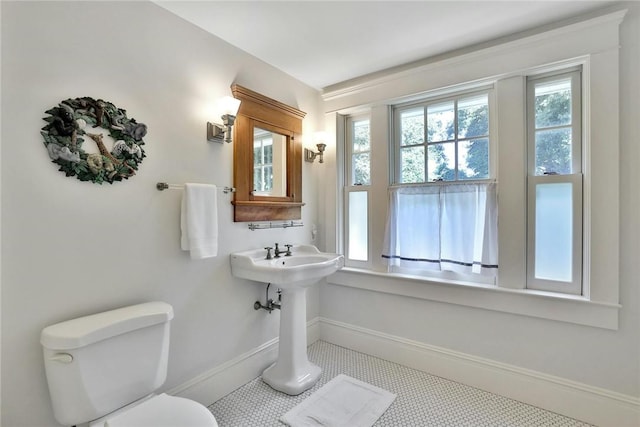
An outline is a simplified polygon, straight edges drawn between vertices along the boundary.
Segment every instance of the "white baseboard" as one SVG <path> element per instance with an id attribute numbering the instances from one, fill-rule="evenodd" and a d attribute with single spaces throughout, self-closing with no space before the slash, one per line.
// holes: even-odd
<path id="1" fill-rule="evenodd" d="M 264 370 L 276 361 L 278 350 L 278 338 L 275 338 L 188 381 L 167 391 L 168 394 L 188 398 L 207 406 L 261 375 Z M 309 346 L 320 338 L 319 318 L 315 318 L 307 322 L 307 341 Z"/>
<path id="2" fill-rule="evenodd" d="M 307 342 L 309 346 L 320 339 L 321 333 L 320 317 L 317 317 L 307 322 Z"/>
<path id="3" fill-rule="evenodd" d="M 572 381 L 562 378 L 431 345 L 320 317 L 320 339 L 344 347 L 478 388 L 567 416 L 604 427 L 640 426 L 640 399 L 635 397 Z"/>

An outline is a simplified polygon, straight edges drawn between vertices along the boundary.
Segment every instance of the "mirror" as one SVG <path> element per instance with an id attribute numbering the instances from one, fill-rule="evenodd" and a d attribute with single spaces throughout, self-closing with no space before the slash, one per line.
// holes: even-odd
<path id="1" fill-rule="evenodd" d="M 234 222 L 279 220 L 292 220 L 301 218 L 302 196 L 302 120 L 307 113 L 235 84 L 231 87 L 234 98 L 242 100 L 234 125 L 234 186 L 237 190 L 234 194 Z"/>
<path id="2" fill-rule="evenodd" d="M 288 140 L 287 136 L 258 127 L 254 127 L 253 142 L 253 181 L 254 195 L 280 197 L 286 197 L 287 172 L 286 167 L 286 152 Z"/>

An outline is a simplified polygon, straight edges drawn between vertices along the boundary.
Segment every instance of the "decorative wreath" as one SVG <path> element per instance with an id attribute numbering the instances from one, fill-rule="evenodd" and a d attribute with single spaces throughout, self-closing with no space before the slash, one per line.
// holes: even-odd
<path id="1" fill-rule="evenodd" d="M 127 117 L 126 111 L 109 102 L 88 97 L 63 100 L 45 113 L 50 115 L 43 118 L 48 124 L 42 128 L 41 133 L 44 139 L 44 144 L 53 162 L 60 166 L 59 170 L 65 172 L 66 176 L 75 176 L 80 180 L 101 184 L 106 181 L 111 184 L 115 181 L 121 181 L 134 175 L 139 165 L 146 156 L 142 147 L 145 142 L 141 139 L 146 135 L 147 126 Z M 99 153 L 86 153 L 82 147 L 85 142 L 84 135 L 92 140 L 97 146 Z M 116 141 L 109 152 L 103 141 L 104 135 L 101 131 L 107 131 L 109 136 Z"/>

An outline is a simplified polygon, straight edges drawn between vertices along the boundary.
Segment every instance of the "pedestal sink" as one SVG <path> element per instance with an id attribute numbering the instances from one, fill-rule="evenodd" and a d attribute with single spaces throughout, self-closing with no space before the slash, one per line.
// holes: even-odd
<path id="1" fill-rule="evenodd" d="M 309 361 L 307 355 L 306 320 L 306 289 L 344 266 L 344 256 L 337 254 L 320 252 L 315 246 L 307 245 L 292 246 L 290 257 L 281 254 L 278 258 L 266 259 L 267 250 L 262 249 L 252 250 L 231 254 L 231 273 L 236 277 L 272 284 L 282 290 L 278 360 L 263 372 L 262 379 L 273 388 L 290 395 L 297 395 L 312 387 L 320 377 L 321 369 Z"/>

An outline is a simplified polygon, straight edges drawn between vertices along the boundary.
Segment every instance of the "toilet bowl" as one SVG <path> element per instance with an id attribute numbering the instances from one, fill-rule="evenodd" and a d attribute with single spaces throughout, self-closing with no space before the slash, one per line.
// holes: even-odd
<path id="1" fill-rule="evenodd" d="M 168 361 L 169 339 L 169 325 L 173 315 L 173 308 L 165 302 L 151 302 L 108 311 L 62 322 L 43 329 L 41 335 L 46 376 L 55 417 L 60 424 L 70 426 L 87 423 L 91 427 L 217 427 L 217 422 L 209 410 L 198 402 L 165 394 L 154 394 L 166 380 Z"/>
<path id="2" fill-rule="evenodd" d="M 102 418 L 89 423 L 89 427 L 214 427 L 218 426 L 214 417 L 208 409 L 198 403 L 188 399 L 163 394 L 155 395 L 117 411 Z"/>

